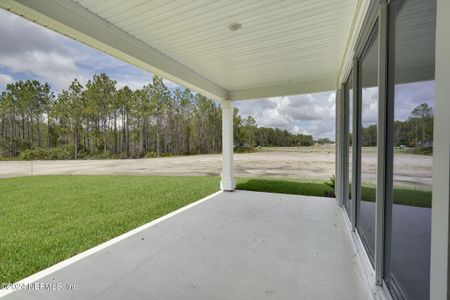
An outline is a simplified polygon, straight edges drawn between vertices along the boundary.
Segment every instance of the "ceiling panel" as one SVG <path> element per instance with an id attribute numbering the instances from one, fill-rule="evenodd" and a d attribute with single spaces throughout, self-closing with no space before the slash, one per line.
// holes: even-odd
<path id="1" fill-rule="evenodd" d="M 292 82 L 326 79 L 336 77 L 350 28 L 355 7 L 355 0 L 267 0 L 221 1 L 201 0 L 155 1 L 131 0 L 125 1 L 107 0 L 103 1 L 73 0 L 93 13 L 177 61 L 229 91 L 286 84 Z M 229 31 L 229 24 L 238 23 L 242 25 L 241 30 Z"/>
<path id="2" fill-rule="evenodd" d="M 212 97 L 235 100 L 239 97 L 263 97 L 269 95 L 286 95 L 290 93 L 305 93 L 332 90 L 336 88 L 339 69 L 344 55 L 344 49 L 351 33 L 354 17 L 360 14 L 359 5 L 362 0 L 126 0 L 0 0 L 0 6 L 33 21 L 144 69 Z M 234 31 L 230 30 L 230 24 L 241 24 L 241 29 Z"/>

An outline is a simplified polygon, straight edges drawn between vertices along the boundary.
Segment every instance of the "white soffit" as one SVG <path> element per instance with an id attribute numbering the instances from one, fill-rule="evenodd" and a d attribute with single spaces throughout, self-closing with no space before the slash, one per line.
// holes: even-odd
<path id="1" fill-rule="evenodd" d="M 219 99 L 244 99 L 334 90 L 346 43 L 348 39 L 357 0 L 199 0 L 195 1 L 179 0 L 126 0 L 0 0 L 0 6 L 98 49 L 173 81 Z M 228 27 L 235 22 L 243 25 L 238 31 L 230 31 Z"/>

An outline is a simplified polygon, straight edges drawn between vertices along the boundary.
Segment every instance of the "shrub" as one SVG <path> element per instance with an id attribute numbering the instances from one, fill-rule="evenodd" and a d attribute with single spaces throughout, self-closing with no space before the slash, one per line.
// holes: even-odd
<path id="1" fill-rule="evenodd" d="M 84 159 L 89 158 L 89 154 L 90 155 L 86 150 L 81 150 L 79 151 L 78 151 L 77 155 L 77 159 Z"/>
<path id="2" fill-rule="evenodd" d="M 49 149 L 41 148 L 37 148 L 35 149 L 29 149 L 25 150 L 20 153 L 19 158 L 22 160 L 62 160 L 71 159 L 72 157 L 72 153 L 70 150 L 62 148 L 55 148 Z"/>
<path id="3" fill-rule="evenodd" d="M 158 157 L 158 154 L 156 152 L 152 151 L 149 151 L 151 152 L 147 152 L 145 155 L 145 158 L 154 158 Z"/>

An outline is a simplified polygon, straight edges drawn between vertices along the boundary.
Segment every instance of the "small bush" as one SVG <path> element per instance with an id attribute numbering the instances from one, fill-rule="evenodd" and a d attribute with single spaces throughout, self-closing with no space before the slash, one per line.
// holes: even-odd
<path id="1" fill-rule="evenodd" d="M 154 158 L 158 157 L 158 154 L 156 152 L 152 151 L 149 151 L 151 152 L 147 152 L 145 155 L 145 158 Z"/>
<path id="2" fill-rule="evenodd" d="M 71 159 L 72 157 L 72 152 L 67 149 L 56 148 L 48 149 L 41 148 L 38 148 L 34 149 L 29 149 L 25 150 L 20 153 L 19 158 L 22 160 L 62 160 Z"/>

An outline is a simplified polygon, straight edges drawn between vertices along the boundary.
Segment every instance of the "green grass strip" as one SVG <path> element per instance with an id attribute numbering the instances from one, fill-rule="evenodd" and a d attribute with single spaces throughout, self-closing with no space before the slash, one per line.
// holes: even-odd
<path id="1" fill-rule="evenodd" d="M 272 180 L 264 179 L 239 178 L 237 182 L 237 189 L 244 190 L 265 192 L 278 193 L 291 194 L 313 196 L 326 196 L 327 193 L 332 192 L 332 189 L 326 185 L 322 183 L 310 182 L 300 182 L 294 181 L 282 180 L 270 179 Z"/>
<path id="2" fill-rule="evenodd" d="M 281 179 L 270 179 L 248 178 L 239 178 L 237 182 L 237 189 L 253 191 L 290 194 L 313 196 L 330 196 L 331 188 L 325 184 L 317 182 L 309 182 L 293 181 Z M 403 188 L 395 188 L 393 193 L 394 195 L 394 204 L 431 208 L 431 191 L 427 191 Z M 375 202 L 376 194 L 375 187 L 364 187 L 363 185 L 361 197 L 363 201 Z"/>

